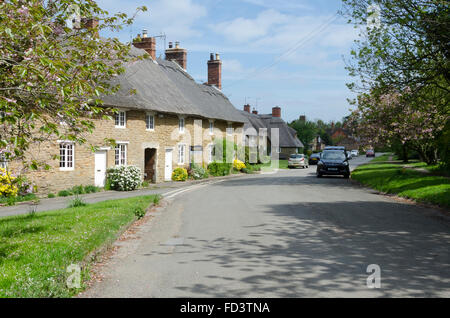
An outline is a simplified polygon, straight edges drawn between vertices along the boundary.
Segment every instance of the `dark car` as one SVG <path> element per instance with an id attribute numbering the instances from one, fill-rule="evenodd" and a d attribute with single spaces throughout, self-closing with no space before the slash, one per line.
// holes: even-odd
<path id="1" fill-rule="evenodd" d="M 366 151 L 366 157 L 375 157 L 375 151 L 372 149 L 370 149 Z"/>
<path id="2" fill-rule="evenodd" d="M 340 149 L 334 150 L 324 150 L 318 163 L 317 167 L 317 171 L 316 173 L 319 178 L 325 175 L 343 175 L 345 179 L 350 177 L 350 171 L 347 154 L 344 150 Z"/>
<path id="3" fill-rule="evenodd" d="M 315 154 L 311 154 L 311 156 L 309 158 L 309 165 L 317 165 L 317 164 L 320 160 L 320 153 L 313 153 Z"/>

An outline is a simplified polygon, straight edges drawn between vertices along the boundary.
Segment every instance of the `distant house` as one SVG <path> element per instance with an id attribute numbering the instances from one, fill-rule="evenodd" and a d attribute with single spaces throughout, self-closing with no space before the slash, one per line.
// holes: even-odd
<path id="1" fill-rule="evenodd" d="M 256 142 L 261 146 L 262 139 L 260 135 L 261 130 L 266 131 L 267 135 L 267 145 L 263 145 L 266 154 L 271 155 L 272 151 L 276 151 L 279 155 L 280 159 L 287 159 L 292 154 L 298 153 L 304 146 L 302 142 L 298 139 L 296 130 L 290 127 L 289 127 L 285 121 L 281 118 L 281 107 L 276 107 L 272 108 L 272 114 L 259 114 L 256 110 L 250 111 L 250 105 L 246 104 L 241 112 L 247 119 L 244 126 L 244 136 L 248 143 Z M 275 147 L 273 140 L 274 136 L 272 136 L 272 129 L 278 129 L 279 141 L 279 146 Z M 257 141 L 254 138 L 261 138 Z"/>
<path id="2" fill-rule="evenodd" d="M 360 145 L 358 138 L 352 136 L 350 131 L 344 127 L 340 127 L 336 128 L 332 128 L 329 132 L 333 141 L 336 146 L 342 146 L 346 147 L 347 150 L 359 149 Z"/>
<path id="3" fill-rule="evenodd" d="M 105 186 L 106 170 L 112 167 L 134 165 L 142 169 L 142 179 L 151 182 L 160 182 L 171 179 L 173 170 L 178 167 L 188 167 L 194 154 L 199 154 L 203 163 L 207 164 L 213 160 L 214 140 L 219 137 L 224 138 L 225 134 L 232 135 L 235 141 L 243 140 L 241 131 L 247 119 L 237 110 L 220 90 L 222 62 L 218 55 L 212 55 L 207 63 L 209 81 L 205 84 L 198 84 L 187 72 L 187 50 L 180 48 L 179 43 L 174 46 L 170 42 L 165 60 L 156 58 L 156 39 L 144 36 L 131 50 L 131 55 L 138 56 L 148 53 L 152 58 L 125 63 L 125 73 L 113 80 L 113 84 L 120 84 L 120 90 L 115 94 L 103 98 L 105 106 L 117 108 L 119 112 L 113 120 L 95 119 L 95 131 L 87 136 L 87 146 L 79 145 L 70 141 L 53 139 L 31 148 L 29 156 L 47 163 L 52 167 L 49 171 L 30 171 L 27 175 L 38 187 L 41 192 L 53 192 L 79 185 L 88 185 Z M 19 163 L 9 162 L 11 171 L 20 169 Z M 107 139 L 114 139 L 116 143 L 115 147 L 108 146 Z M 200 131 L 200 140 L 194 140 L 194 131 Z M 89 144 L 97 148 L 93 153 Z"/>

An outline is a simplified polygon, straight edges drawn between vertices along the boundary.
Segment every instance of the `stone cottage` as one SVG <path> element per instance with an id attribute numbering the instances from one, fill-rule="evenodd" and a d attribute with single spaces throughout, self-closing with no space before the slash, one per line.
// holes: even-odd
<path id="1" fill-rule="evenodd" d="M 201 158 L 201 164 L 207 164 L 213 160 L 213 142 L 215 138 L 232 138 L 237 142 L 242 141 L 242 128 L 246 120 L 221 91 L 221 73 L 222 63 L 218 54 L 212 54 L 208 63 L 208 83 L 198 84 L 187 72 L 187 50 L 180 48 L 179 43 L 174 46 L 170 43 L 165 55 L 165 60 L 156 58 L 156 40 L 145 36 L 135 43 L 130 55 L 136 56 L 148 53 L 150 58 L 125 64 L 126 72 L 113 80 L 114 84 L 119 83 L 121 88 L 117 93 L 103 98 L 105 105 L 120 110 L 113 120 L 95 120 L 95 131 L 88 136 L 86 145 L 79 145 L 63 140 L 52 140 L 34 147 L 33 155 L 51 166 L 51 170 L 31 172 L 27 175 L 38 187 L 40 192 L 54 192 L 77 185 L 95 185 L 101 187 L 105 185 L 107 169 L 115 166 L 134 165 L 142 169 L 142 179 L 151 182 L 160 182 L 171 179 L 172 171 L 178 167 L 188 167 L 194 155 Z M 105 139 L 115 139 L 116 147 L 107 146 Z M 92 151 L 88 144 L 96 146 L 96 152 Z"/>
<path id="2" fill-rule="evenodd" d="M 263 146 L 266 150 L 265 153 L 270 156 L 274 150 L 277 153 L 280 159 L 287 159 L 292 154 L 298 153 L 304 146 L 297 136 L 297 132 L 292 128 L 288 126 L 286 122 L 281 117 L 281 107 L 272 107 L 272 114 L 259 114 L 255 109 L 251 112 L 251 106 L 247 104 L 241 112 L 241 114 L 247 118 L 244 128 L 244 137 L 247 144 L 257 143 L 259 146 L 264 140 L 262 135 L 267 134 L 267 140 Z M 277 129 L 278 137 L 278 145 L 275 145 L 274 138 L 276 136 L 272 136 L 272 129 Z M 261 134 L 261 131 L 265 131 L 266 133 Z"/>

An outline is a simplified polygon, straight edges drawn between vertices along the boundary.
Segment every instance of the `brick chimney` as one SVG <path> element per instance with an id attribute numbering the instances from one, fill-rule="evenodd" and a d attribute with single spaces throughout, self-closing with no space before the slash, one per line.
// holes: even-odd
<path id="1" fill-rule="evenodd" d="M 250 113 L 251 112 L 251 108 L 249 104 L 245 104 L 247 105 L 244 105 L 244 111 Z"/>
<path id="2" fill-rule="evenodd" d="M 281 108 L 277 106 L 278 107 L 273 107 L 272 110 L 272 117 L 279 118 L 281 118 Z"/>
<path id="3" fill-rule="evenodd" d="M 305 115 L 301 115 L 299 118 L 300 121 L 302 122 L 306 122 L 306 116 Z"/>
<path id="4" fill-rule="evenodd" d="M 253 114 L 258 115 L 258 111 L 254 108 L 252 112 Z"/>
<path id="5" fill-rule="evenodd" d="M 145 29 L 143 30 L 142 39 L 139 33 L 137 37 L 137 38 L 133 40 L 133 44 L 136 48 L 143 49 L 150 55 L 153 60 L 156 60 L 156 39 L 152 37 L 148 37 L 148 33 Z"/>
<path id="6" fill-rule="evenodd" d="M 210 58 L 208 62 L 208 85 L 213 85 L 217 87 L 217 88 L 221 90 L 222 88 L 222 62 L 218 53 L 215 54 L 211 53 Z"/>
<path id="7" fill-rule="evenodd" d="M 96 29 L 94 35 L 97 39 L 99 36 L 98 28 L 99 24 L 99 20 L 95 18 L 81 18 L 81 28 L 84 29 L 90 30 L 91 29 Z M 1 0 L 0 1 L 1 3 Z"/>
<path id="8" fill-rule="evenodd" d="M 185 71 L 187 68 L 187 50 L 182 48 L 180 48 L 179 42 L 175 42 L 175 47 L 173 47 L 173 43 L 169 41 L 169 47 L 165 52 L 165 59 L 169 61 L 173 61 L 177 62 Z"/>

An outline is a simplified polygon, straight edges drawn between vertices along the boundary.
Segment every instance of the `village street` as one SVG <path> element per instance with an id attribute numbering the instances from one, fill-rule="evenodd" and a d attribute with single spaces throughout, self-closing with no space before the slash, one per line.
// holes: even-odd
<path id="1" fill-rule="evenodd" d="M 222 181 L 188 191 L 166 199 L 169 203 L 165 210 L 158 212 L 136 235 L 140 238 L 118 243 L 121 247 L 102 269 L 103 281 L 89 289 L 80 297 L 347 297 L 450 296 L 450 257 L 448 247 L 450 243 L 449 218 L 434 209 L 402 202 L 377 194 L 340 177 L 316 178 L 314 166 L 308 169 L 286 170 L 273 174 L 255 175 Z M 366 282 L 368 277 L 367 266 L 377 264 L 381 270 L 381 288 L 369 289 Z M 351 162 L 354 166 L 367 160 L 359 157 Z"/>

